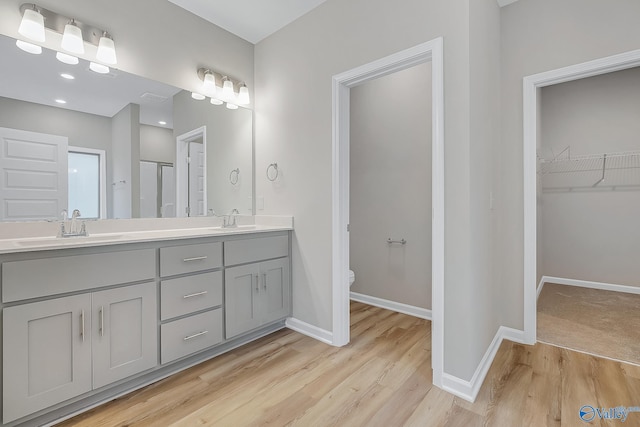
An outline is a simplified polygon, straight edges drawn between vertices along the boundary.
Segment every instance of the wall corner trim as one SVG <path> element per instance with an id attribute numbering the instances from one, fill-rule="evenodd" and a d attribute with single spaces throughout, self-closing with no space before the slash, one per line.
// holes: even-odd
<path id="1" fill-rule="evenodd" d="M 524 344 L 524 332 L 519 330 L 503 326 L 500 326 L 486 352 L 479 364 L 470 380 L 464 380 L 453 375 L 443 372 L 442 377 L 442 389 L 470 402 L 474 402 L 477 396 L 501 344 L 504 339 Z"/>
<path id="2" fill-rule="evenodd" d="M 334 345 L 333 342 L 333 334 L 329 331 L 320 328 L 295 318 L 290 317 L 286 320 L 285 325 L 288 328 L 292 330 L 312 338 L 330 345 Z"/>
<path id="3" fill-rule="evenodd" d="M 367 295 L 354 292 L 350 292 L 350 298 L 351 300 L 367 304 L 389 310 L 428 320 L 432 320 L 432 312 L 431 310 L 402 303 L 392 301 Z"/>

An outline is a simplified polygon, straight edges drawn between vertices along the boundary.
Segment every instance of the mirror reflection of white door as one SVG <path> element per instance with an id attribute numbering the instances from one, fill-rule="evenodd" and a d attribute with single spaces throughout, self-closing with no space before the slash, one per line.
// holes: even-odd
<path id="1" fill-rule="evenodd" d="M 141 218 L 153 218 L 157 217 L 157 210 L 158 202 L 157 198 L 158 194 L 158 166 L 156 162 L 140 161 L 140 214 Z"/>
<path id="2" fill-rule="evenodd" d="M 191 141 L 189 144 L 189 149 L 188 174 L 189 178 L 188 182 L 189 194 L 189 216 L 201 216 L 205 214 L 204 207 L 204 156 L 203 145 L 201 141 Z"/>
<path id="3" fill-rule="evenodd" d="M 204 215 L 207 210 L 207 165 L 206 161 L 207 151 L 206 126 L 203 126 L 176 137 L 176 161 L 175 165 L 176 185 L 176 217 L 182 217 Z"/>
<path id="4" fill-rule="evenodd" d="M 38 133 L 0 127 L 0 220 L 6 221 L 49 219 L 59 218 L 60 212 L 67 207 L 68 157 L 68 141 L 67 137 Z"/>
<path id="5" fill-rule="evenodd" d="M 175 186 L 175 180 L 174 167 L 167 165 L 161 165 L 161 171 L 162 193 L 161 197 L 162 201 L 161 212 L 161 218 L 176 217 L 175 210 L 175 201 L 176 197 Z"/>

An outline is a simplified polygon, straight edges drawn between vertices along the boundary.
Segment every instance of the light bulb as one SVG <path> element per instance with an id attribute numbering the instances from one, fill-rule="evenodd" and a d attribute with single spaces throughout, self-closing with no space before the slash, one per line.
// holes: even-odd
<path id="1" fill-rule="evenodd" d="M 23 36 L 38 42 L 45 42 L 45 36 L 44 19 L 43 15 L 38 12 L 34 5 L 34 9 L 25 9 L 18 31 Z"/>
<path id="2" fill-rule="evenodd" d="M 205 98 L 205 96 L 199 93 L 193 92 L 192 91 L 191 97 L 195 100 L 204 100 Z"/>
<path id="3" fill-rule="evenodd" d="M 211 104 L 216 105 L 222 105 L 224 102 L 216 98 L 214 98 L 212 97 L 210 101 Z"/>
<path id="4" fill-rule="evenodd" d="M 93 71 L 100 74 L 108 74 L 110 71 L 109 67 L 102 64 L 97 63 L 93 62 L 90 62 L 89 68 Z"/>
<path id="5" fill-rule="evenodd" d="M 231 100 L 234 96 L 235 95 L 234 91 L 233 82 L 226 77 L 224 77 L 223 80 L 224 81 L 222 91 L 223 98 Z"/>
<path id="6" fill-rule="evenodd" d="M 21 40 L 17 40 L 16 42 L 16 46 L 22 50 L 31 54 L 41 54 L 42 50 L 41 46 L 40 46 L 26 42 Z"/>
<path id="7" fill-rule="evenodd" d="M 227 102 L 226 107 L 226 108 L 231 110 L 235 110 L 239 108 L 238 105 Z"/>
<path id="8" fill-rule="evenodd" d="M 66 51 L 78 54 L 84 54 L 84 43 L 82 34 L 82 30 L 78 26 L 73 19 L 69 24 L 65 25 L 65 27 L 62 39 L 61 46 Z"/>
<path id="9" fill-rule="evenodd" d="M 76 65 L 79 63 L 79 59 L 77 57 L 61 52 L 57 52 L 56 55 L 56 59 L 66 64 L 72 65 Z"/>
<path id="10" fill-rule="evenodd" d="M 215 76 L 210 72 L 205 72 L 203 81 L 203 85 L 202 90 L 204 94 L 209 94 L 207 95 L 215 94 L 216 88 L 215 80 Z"/>
<path id="11" fill-rule="evenodd" d="M 117 64 L 117 60 L 114 42 L 108 35 L 106 31 L 100 39 L 96 55 L 96 59 L 103 63 L 113 65 Z"/>
<path id="12" fill-rule="evenodd" d="M 250 98 L 248 89 L 246 85 L 247 84 L 242 83 L 240 86 L 239 90 L 238 99 L 238 103 L 242 105 L 246 105 L 250 103 Z"/>

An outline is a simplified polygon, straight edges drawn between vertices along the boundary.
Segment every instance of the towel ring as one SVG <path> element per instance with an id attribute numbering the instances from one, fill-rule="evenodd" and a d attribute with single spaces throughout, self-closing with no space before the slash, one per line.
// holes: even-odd
<path id="1" fill-rule="evenodd" d="M 229 180 L 232 185 L 236 185 L 238 182 L 239 178 L 239 174 L 240 172 L 238 167 L 230 172 L 229 179 Z"/>
<path id="2" fill-rule="evenodd" d="M 266 172 L 267 178 L 268 180 L 273 182 L 277 179 L 278 175 L 278 167 L 277 163 L 271 163 L 267 168 Z M 271 169 L 273 169 L 275 173 L 275 174 L 271 172 L 270 173 Z"/>

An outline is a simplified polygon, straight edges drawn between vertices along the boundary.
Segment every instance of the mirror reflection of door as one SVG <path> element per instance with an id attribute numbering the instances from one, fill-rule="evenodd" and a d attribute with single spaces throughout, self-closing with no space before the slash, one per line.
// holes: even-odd
<path id="1" fill-rule="evenodd" d="M 188 192 L 189 196 L 188 209 L 188 216 L 201 216 L 205 214 L 204 201 L 204 153 L 202 139 L 188 142 L 188 145 Z"/>
<path id="2" fill-rule="evenodd" d="M 140 217 L 145 218 L 175 217 L 175 190 L 173 165 L 169 163 L 163 163 L 148 161 L 140 161 Z"/>

